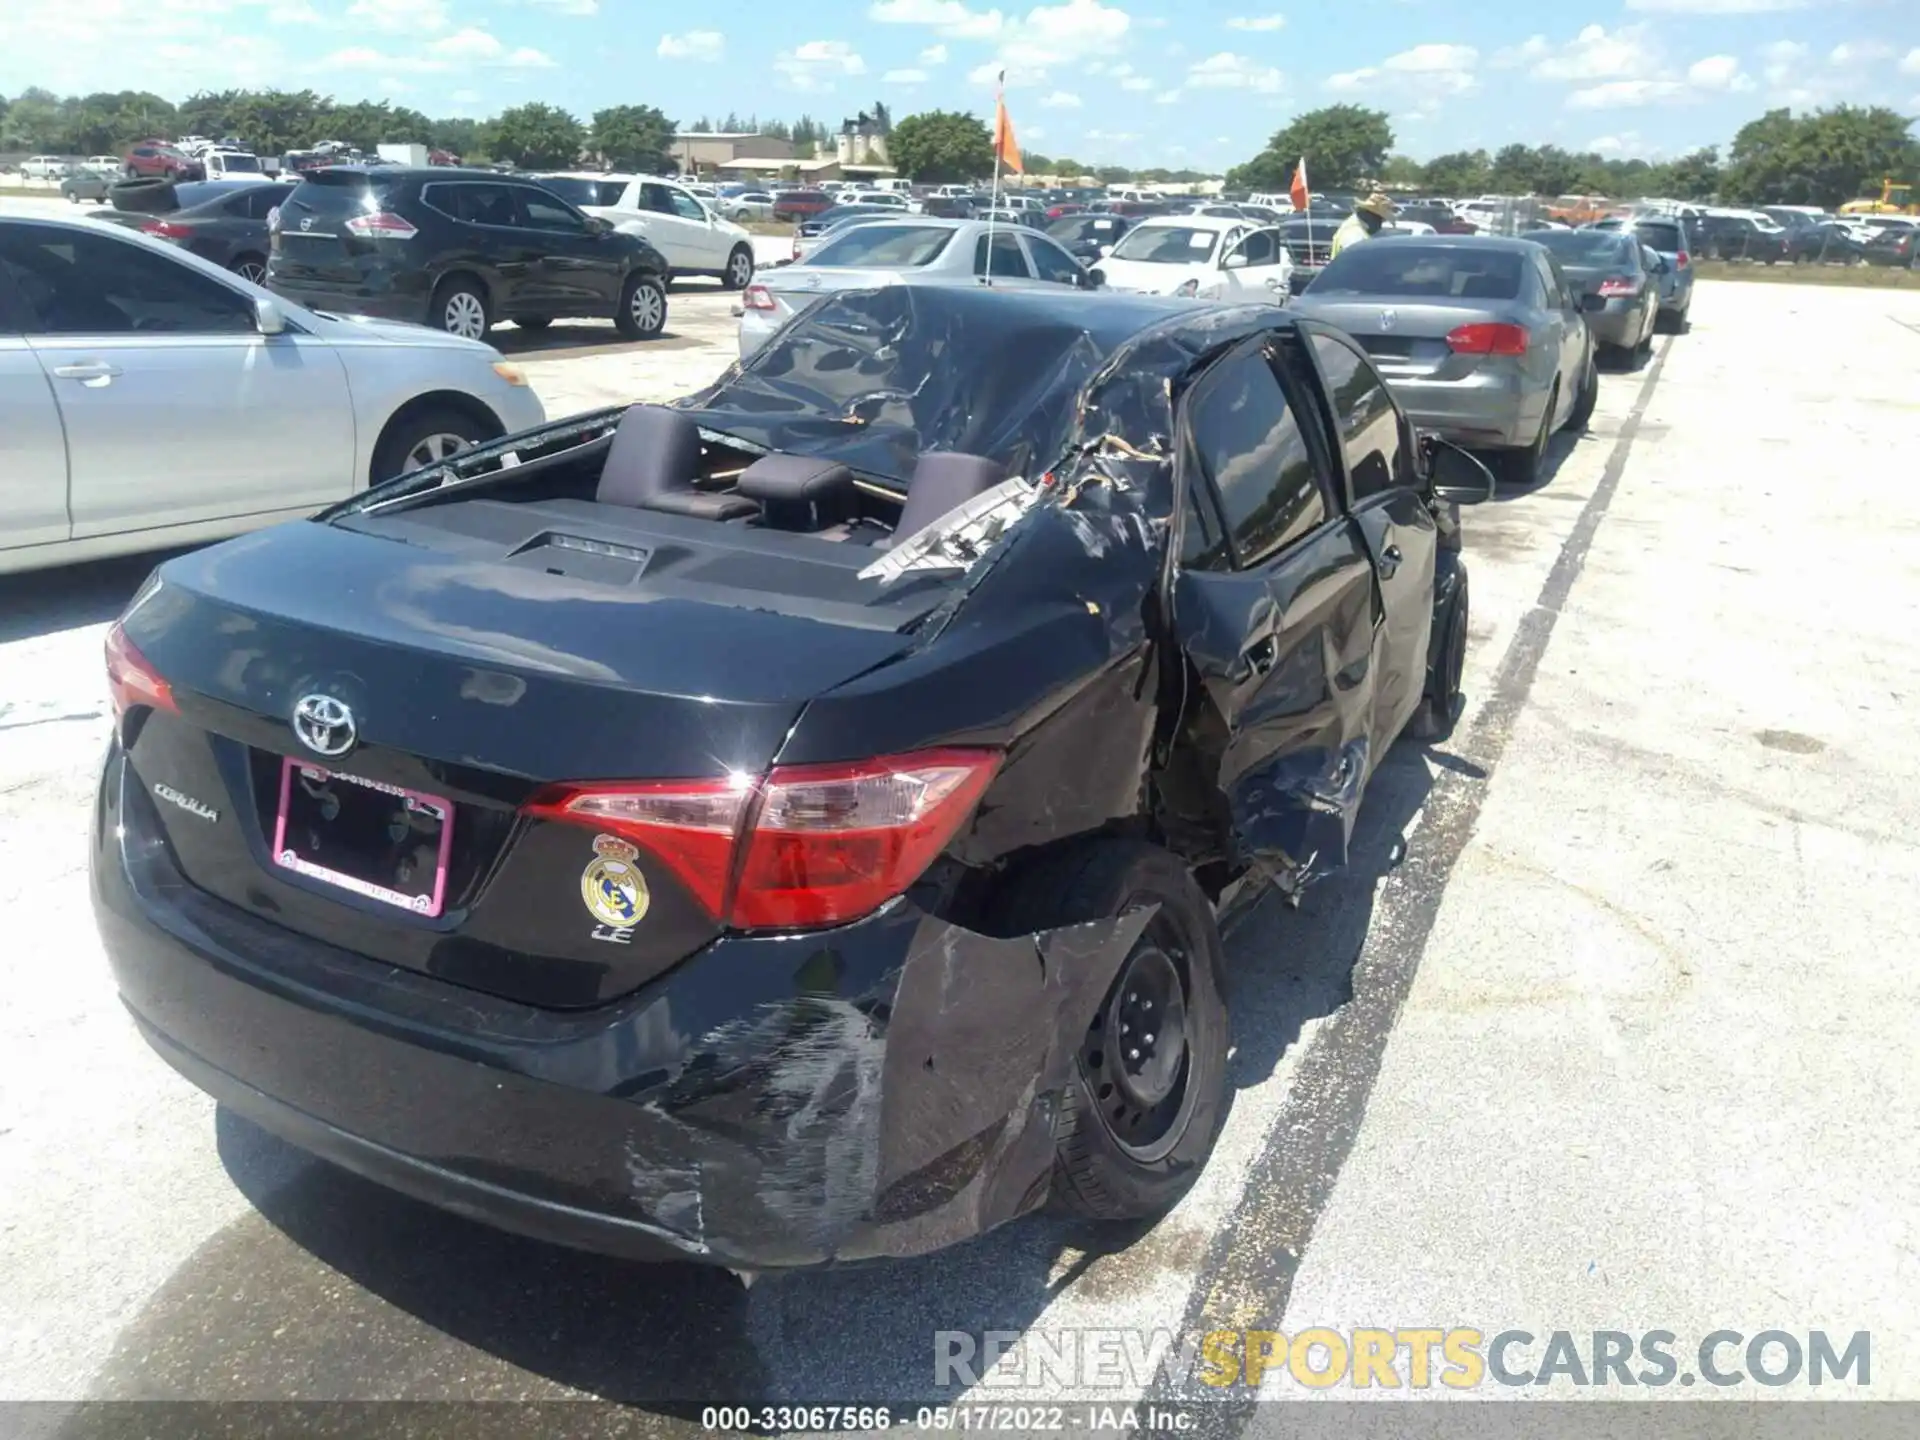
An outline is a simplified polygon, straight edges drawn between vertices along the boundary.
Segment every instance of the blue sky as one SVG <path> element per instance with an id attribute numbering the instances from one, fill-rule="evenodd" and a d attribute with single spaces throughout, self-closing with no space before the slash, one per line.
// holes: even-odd
<path id="1" fill-rule="evenodd" d="M 437 114 L 486 114 L 530 99 L 562 104 L 582 116 L 605 104 L 644 100 L 683 122 L 729 109 L 776 118 L 807 112 L 832 122 L 880 99 L 898 116 L 929 107 L 991 109 L 994 73 L 1007 69 L 1009 106 L 1023 145 L 1092 162 L 1221 168 L 1247 158 L 1294 112 L 1345 99 L 1390 112 L 1401 149 L 1418 157 L 1517 140 L 1657 158 L 1728 139 L 1739 124 L 1770 106 L 1881 102 L 1920 115 L 1920 4 L 1913 0 L 1585 0 L 1558 14 L 1537 0 L 1350 0 L 1292 7 L 1277 0 L 1084 0 L 1003 9 L 969 0 L 844 0 L 663 5 L 646 0 L 0 0 L 0 91 L 147 88 L 178 98 L 200 87 L 309 86 L 343 99 L 382 98 Z"/>

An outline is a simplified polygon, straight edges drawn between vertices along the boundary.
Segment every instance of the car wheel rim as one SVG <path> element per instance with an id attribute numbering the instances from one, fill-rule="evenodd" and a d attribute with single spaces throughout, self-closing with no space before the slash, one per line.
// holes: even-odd
<path id="1" fill-rule="evenodd" d="M 485 332 L 485 309 L 477 296 L 461 290 L 450 297 L 445 308 L 445 327 L 448 332 L 466 338 L 478 338 Z"/>
<path id="2" fill-rule="evenodd" d="M 240 277 L 252 283 L 263 283 L 266 273 L 264 265 L 253 262 L 246 262 L 238 267 L 237 272 Z"/>
<path id="3" fill-rule="evenodd" d="M 630 308 L 633 319 L 642 330 L 653 330 L 661 324 L 663 303 L 661 296 L 652 286 L 643 284 L 635 289 Z"/>
<path id="4" fill-rule="evenodd" d="M 731 263 L 731 282 L 735 288 L 744 288 L 751 278 L 752 270 L 752 262 L 750 257 L 744 253 L 736 253 Z"/>
<path id="5" fill-rule="evenodd" d="M 449 432 L 440 432 L 422 438 L 408 453 L 403 464 L 401 473 L 405 474 L 448 459 L 469 448 L 471 444 L 466 437 Z"/>
<path id="6" fill-rule="evenodd" d="M 1080 1070 L 1102 1125 L 1129 1158 L 1151 1164 L 1169 1154 L 1184 1132 L 1191 1104 L 1185 958 L 1169 923 L 1159 916 L 1135 946 L 1083 1038 L 1079 1058 Z"/>

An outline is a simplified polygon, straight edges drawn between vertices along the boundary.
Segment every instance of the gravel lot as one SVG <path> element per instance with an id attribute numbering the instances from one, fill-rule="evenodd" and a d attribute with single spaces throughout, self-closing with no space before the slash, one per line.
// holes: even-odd
<path id="1" fill-rule="evenodd" d="M 660 1414 L 645 1428 L 693 1430 L 696 1400 L 934 1400 L 933 1331 L 1238 1325 L 1617 1329 L 1872 1330 L 1874 1398 L 1920 1397 L 1915 985 L 1904 969 L 1918 893 L 1920 498 L 1910 483 L 1920 295 L 1701 285 L 1690 335 L 1659 341 L 1651 366 L 1606 376 L 1591 434 L 1558 442 L 1548 483 L 1469 514 L 1474 616 L 1464 721 L 1438 750 L 1399 746 L 1368 794 L 1352 869 L 1292 911 L 1269 904 L 1232 935 L 1235 1100 L 1221 1144 L 1199 1186 L 1173 1215 L 1124 1251 L 1054 1219 L 1032 1220 L 923 1262 L 741 1285 L 722 1273 L 625 1265 L 515 1240 L 430 1211 L 316 1163 L 215 1107 L 146 1051 L 116 1001 L 86 908 L 84 842 L 94 769 L 107 732 L 100 637 L 148 561 L 0 579 L 0 887 L 10 995 L 0 1034 L 0 1398 L 617 1398 Z M 580 326 L 519 351 L 551 412 L 685 392 L 732 359 L 731 298 L 685 290 L 664 343 L 621 347 Z M 1284 1411 L 1218 1419 L 1275 1429 Z"/>

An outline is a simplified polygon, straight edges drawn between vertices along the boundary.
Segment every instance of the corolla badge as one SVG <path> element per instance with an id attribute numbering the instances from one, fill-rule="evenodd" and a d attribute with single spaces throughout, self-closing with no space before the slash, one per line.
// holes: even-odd
<path id="1" fill-rule="evenodd" d="M 157 797 L 198 818 L 216 824 L 220 818 L 218 810 L 163 783 L 155 783 L 152 788 Z"/>
<path id="2" fill-rule="evenodd" d="M 1386 308 L 1381 311 L 1378 317 L 1378 324 L 1381 331 L 1391 331 L 1397 326 L 1397 312 L 1391 308 Z"/>
<path id="3" fill-rule="evenodd" d="M 335 757 L 346 754 L 357 742 L 357 730 L 352 712 L 344 703 L 329 695 L 314 693 L 301 697 L 294 706 L 291 723 L 296 737 L 309 749 L 322 756 Z"/>

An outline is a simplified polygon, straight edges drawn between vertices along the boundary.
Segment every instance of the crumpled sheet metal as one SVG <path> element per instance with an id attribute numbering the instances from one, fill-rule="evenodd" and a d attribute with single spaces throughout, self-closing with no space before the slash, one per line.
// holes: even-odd
<path id="1" fill-rule="evenodd" d="M 939 285 L 900 285 L 836 294 L 794 321 L 746 361 L 729 368 L 713 385 L 680 403 L 704 428 L 764 449 L 836 458 L 856 471 L 905 486 L 922 451 L 951 450 L 999 459 L 1014 473 L 1037 479 L 1089 436 L 1108 436 L 1145 451 L 1171 432 L 1167 388 L 1192 368 L 1195 357 L 1273 321 L 1271 306 L 1214 307 L 1161 299 Z"/>
<path id="2" fill-rule="evenodd" d="M 1010 938 L 993 937 L 922 915 L 904 962 L 859 999 L 825 994 L 765 1003 L 686 1046 L 687 1065 L 671 1085 L 643 1100 L 627 1156 L 631 1200 L 689 1254 L 753 1268 L 773 1256 L 798 1264 L 914 1255 L 941 1248 L 1013 1219 L 1044 1201 L 1054 1156 L 1053 1124 L 1080 1037 L 1153 911 L 1146 907 L 1117 918 Z"/>

